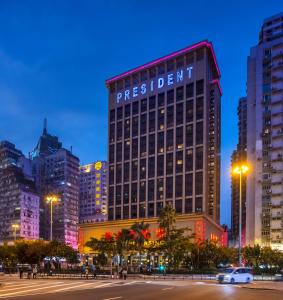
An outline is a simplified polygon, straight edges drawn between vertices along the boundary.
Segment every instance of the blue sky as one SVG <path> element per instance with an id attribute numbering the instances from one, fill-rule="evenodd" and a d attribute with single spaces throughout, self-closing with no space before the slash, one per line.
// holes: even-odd
<path id="1" fill-rule="evenodd" d="M 222 76 L 221 83 L 223 89 L 222 106 L 222 163 L 221 186 L 221 222 L 230 223 L 230 187 L 229 172 L 230 156 L 237 142 L 237 118 L 236 111 L 238 98 L 245 94 L 246 86 L 246 60 L 250 47 L 257 43 L 259 30 L 264 18 L 283 11 L 283 2 L 278 0 L 230 1 L 203 1 L 154 0 L 134 1 L 91 1 L 81 0 L 39 1 L 1 0 L 0 5 L 0 140 L 6 139 L 11 141 L 26 154 L 33 149 L 42 130 L 43 118 L 48 117 L 48 129 L 50 133 L 58 135 L 66 148 L 73 146 L 74 153 L 80 157 L 82 163 L 88 163 L 95 160 L 107 158 L 107 91 L 105 85 L 105 79 L 164 55 L 202 40 L 207 39 L 213 42 Z"/>

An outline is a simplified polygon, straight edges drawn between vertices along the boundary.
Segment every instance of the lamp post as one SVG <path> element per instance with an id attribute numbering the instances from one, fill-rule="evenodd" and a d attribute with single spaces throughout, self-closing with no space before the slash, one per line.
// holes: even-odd
<path id="1" fill-rule="evenodd" d="M 12 224 L 12 227 L 14 231 L 13 230 L 14 236 L 14 241 L 16 241 L 17 228 L 18 230 L 20 226 L 18 225 L 20 224 Z"/>
<path id="2" fill-rule="evenodd" d="M 59 200 L 59 198 L 55 195 L 51 195 L 46 197 L 46 202 L 49 203 L 50 203 L 50 241 L 54 240 L 53 239 L 53 203 L 56 204 Z"/>
<path id="3" fill-rule="evenodd" d="M 235 166 L 233 169 L 233 174 L 239 175 L 239 265 L 241 265 L 242 258 L 241 256 L 242 238 L 242 176 L 247 173 L 249 168 L 248 167 L 248 166 L 243 164 L 239 166 Z"/>

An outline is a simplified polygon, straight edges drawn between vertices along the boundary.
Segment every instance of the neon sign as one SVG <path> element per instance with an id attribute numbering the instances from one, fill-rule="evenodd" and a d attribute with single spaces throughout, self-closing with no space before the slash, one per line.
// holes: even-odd
<path id="1" fill-rule="evenodd" d="M 141 95 L 145 95 L 148 91 L 152 92 L 157 89 L 159 89 L 173 85 L 174 83 L 178 83 L 182 82 L 185 78 L 191 79 L 192 77 L 193 66 L 188 66 L 188 67 L 184 69 L 180 69 L 177 71 L 173 73 L 168 73 L 167 75 L 158 77 L 140 85 L 134 86 L 130 89 L 127 89 L 123 91 L 116 94 L 116 103 L 120 103 L 124 101 L 131 100 Z"/>

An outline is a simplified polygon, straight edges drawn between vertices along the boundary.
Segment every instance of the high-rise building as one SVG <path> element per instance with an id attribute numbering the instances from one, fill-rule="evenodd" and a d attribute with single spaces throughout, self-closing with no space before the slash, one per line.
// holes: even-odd
<path id="1" fill-rule="evenodd" d="M 53 194 L 57 195 L 60 199 L 59 203 L 55 204 L 53 208 L 53 239 L 59 240 L 76 248 L 78 231 L 77 226 L 79 219 L 79 159 L 68 150 L 64 149 L 56 136 L 48 134 L 45 121 L 43 132 L 35 149 L 31 154 L 33 166 L 33 173 L 36 179 L 36 185 L 40 195 L 41 220 L 40 221 L 40 236 L 45 239 L 50 239 L 50 204 L 46 203 L 46 196 Z"/>
<path id="2" fill-rule="evenodd" d="M 6 141 L 0 142 L 0 241 L 10 241 L 16 239 L 39 239 L 39 197 L 35 189 L 35 184 L 31 175 L 31 161 L 24 157 L 21 151 L 15 148 L 15 145 Z"/>
<path id="3" fill-rule="evenodd" d="M 177 214 L 204 214 L 219 223 L 220 209 L 219 179 L 220 171 L 220 109 L 221 89 L 219 83 L 220 74 L 212 45 L 209 41 L 204 41 L 168 55 L 114 77 L 106 81 L 109 92 L 109 160 L 108 220 L 114 220 L 156 217 L 166 204 L 171 204 L 175 209 Z"/>
<path id="4" fill-rule="evenodd" d="M 251 49 L 248 59 L 247 96 L 248 113 L 247 118 L 248 122 L 247 129 L 247 159 L 252 168 L 250 173 L 247 178 L 247 201 L 246 234 L 247 244 L 259 244 L 269 246 L 283 250 L 283 187 L 282 183 L 283 175 L 283 121 L 282 117 L 283 107 L 283 12 L 267 19 L 265 19 L 259 36 L 259 43 Z"/>
<path id="5" fill-rule="evenodd" d="M 247 149 L 247 101 L 246 97 L 242 97 L 244 98 L 240 98 L 238 106 L 238 140 L 237 149 L 232 153 L 231 161 L 232 167 L 239 164 L 246 163 Z M 237 246 L 239 235 L 239 203 L 240 195 L 239 176 L 232 176 L 231 183 L 231 195 L 232 199 L 231 212 L 231 235 L 233 244 Z M 245 173 L 242 177 L 242 240 L 242 244 L 245 244 L 246 230 L 246 176 Z"/>
<path id="6" fill-rule="evenodd" d="M 106 161 L 97 161 L 93 163 L 81 166 L 80 167 L 80 186 L 79 209 L 79 223 L 86 223 L 106 221 L 107 219 L 107 178 L 108 166 Z"/>

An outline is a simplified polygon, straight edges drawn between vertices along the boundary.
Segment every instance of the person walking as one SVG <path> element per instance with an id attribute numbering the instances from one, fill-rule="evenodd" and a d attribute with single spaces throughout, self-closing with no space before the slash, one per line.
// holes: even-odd
<path id="1" fill-rule="evenodd" d="M 38 270 L 37 267 L 37 265 L 34 265 L 32 271 L 33 280 L 34 279 L 36 279 Z"/>
<path id="2" fill-rule="evenodd" d="M 122 271 L 123 279 L 126 280 L 127 276 L 127 270 L 125 267 Z"/>
<path id="3" fill-rule="evenodd" d="M 21 280 L 23 277 L 23 269 L 21 265 L 19 268 L 19 274 Z"/>

